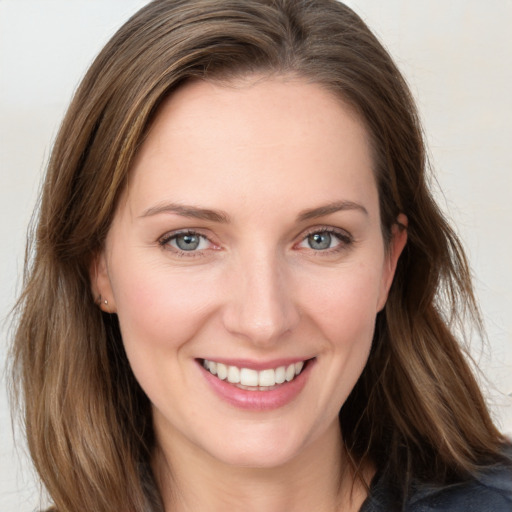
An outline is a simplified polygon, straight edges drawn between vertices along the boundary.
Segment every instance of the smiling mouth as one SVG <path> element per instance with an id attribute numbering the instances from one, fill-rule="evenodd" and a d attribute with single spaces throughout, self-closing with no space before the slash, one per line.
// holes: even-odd
<path id="1" fill-rule="evenodd" d="M 259 371 L 253 369 L 234 366 L 221 363 L 205 359 L 203 359 L 202 364 L 204 368 L 219 379 L 228 382 L 241 389 L 252 391 L 269 391 L 275 389 L 282 384 L 293 381 L 305 368 L 309 360 L 301 361 L 284 366 L 266 369 Z"/>

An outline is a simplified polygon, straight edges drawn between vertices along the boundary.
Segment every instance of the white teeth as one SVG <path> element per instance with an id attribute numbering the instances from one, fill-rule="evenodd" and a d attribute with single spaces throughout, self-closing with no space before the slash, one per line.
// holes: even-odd
<path id="1" fill-rule="evenodd" d="M 292 380 L 295 376 L 295 364 L 290 364 L 286 369 L 286 374 L 285 372 L 286 380 L 288 382 Z"/>
<path id="2" fill-rule="evenodd" d="M 277 384 L 281 384 L 285 382 L 286 378 L 286 368 L 283 366 L 279 367 L 275 370 L 275 381 Z"/>
<path id="3" fill-rule="evenodd" d="M 222 380 L 226 380 L 231 383 L 249 387 L 271 388 L 277 384 L 282 384 L 286 381 L 290 383 L 296 376 L 300 374 L 304 366 L 304 361 L 300 361 L 286 366 L 281 366 L 271 370 L 271 368 L 260 371 L 247 368 L 242 368 L 204 359 L 203 364 L 204 368 L 217 377 Z"/>
<path id="4" fill-rule="evenodd" d="M 259 372 L 259 381 L 258 379 L 259 386 L 264 386 L 268 387 L 276 385 L 275 384 L 275 370 L 271 369 L 267 369 Z"/>
<path id="5" fill-rule="evenodd" d="M 213 361 L 208 361 L 207 364 L 207 369 L 214 375 L 218 374 L 217 373 L 217 363 Z"/>
<path id="6" fill-rule="evenodd" d="M 217 375 L 219 379 L 224 380 L 227 378 L 228 372 L 227 366 L 221 363 L 217 363 Z"/>
<path id="7" fill-rule="evenodd" d="M 240 371 L 240 384 L 241 384 L 245 386 L 258 386 L 258 371 L 252 369 L 242 368 Z"/>
<path id="8" fill-rule="evenodd" d="M 240 381 L 240 371 L 238 367 L 234 366 L 229 366 L 228 369 L 228 373 L 227 378 L 228 382 L 233 383 L 239 383 Z"/>

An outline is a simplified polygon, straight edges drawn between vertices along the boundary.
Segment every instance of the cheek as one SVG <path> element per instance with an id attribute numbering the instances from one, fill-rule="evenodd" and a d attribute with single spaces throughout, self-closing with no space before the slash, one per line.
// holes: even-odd
<path id="1" fill-rule="evenodd" d="M 207 291 L 213 288 L 206 286 L 205 279 L 192 279 L 184 273 L 172 273 L 167 269 L 150 266 L 151 271 L 118 273 L 113 281 L 117 310 L 123 342 L 127 357 L 135 377 L 153 404 L 165 411 L 169 401 L 173 403 L 173 407 L 180 407 L 181 402 L 178 396 L 174 396 L 170 390 L 180 390 L 193 384 L 183 362 L 189 362 L 197 335 L 211 316 L 214 300 Z"/>
<path id="2" fill-rule="evenodd" d="M 376 304 L 379 291 L 379 272 L 375 270 L 378 266 L 349 265 L 338 269 L 330 276 L 315 275 L 301 291 L 304 307 L 303 315 L 310 322 L 308 327 L 310 340 L 316 337 L 322 373 L 315 376 L 316 390 L 315 400 L 322 410 L 318 418 L 327 423 L 334 421 L 365 367 L 371 349 L 377 312 Z"/>
<path id="3" fill-rule="evenodd" d="M 118 273 L 113 280 L 113 287 L 118 315 L 124 342 L 127 352 L 144 351 L 148 348 L 158 350 L 178 349 L 193 337 L 210 315 L 215 300 L 210 292 L 214 288 L 208 285 L 208 279 L 203 276 L 194 276 L 186 272 L 172 271 L 168 268 L 149 265 L 139 271 L 134 268 L 129 272 Z M 147 351 L 143 357 L 150 357 Z M 158 358 L 158 351 L 154 354 Z"/>
<path id="4" fill-rule="evenodd" d="M 332 341 L 349 346 L 364 340 L 371 342 L 377 313 L 380 288 L 379 274 L 375 270 L 375 266 L 360 266 L 341 269 L 329 277 L 313 279 L 305 286 L 308 292 L 303 291 L 304 301 L 310 316 L 323 332 L 326 338 Z"/>

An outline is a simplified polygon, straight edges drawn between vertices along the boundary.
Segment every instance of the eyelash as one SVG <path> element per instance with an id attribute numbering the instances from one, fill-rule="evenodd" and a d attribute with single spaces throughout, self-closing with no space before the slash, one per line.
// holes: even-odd
<path id="1" fill-rule="evenodd" d="M 325 227 L 315 227 L 308 230 L 294 247 L 305 242 L 311 236 L 317 234 L 328 234 L 334 236 L 339 242 L 336 247 L 316 250 L 309 248 L 316 254 L 332 255 L 347 249 L 354 241 L 352 236 L 345 231 L 331 227 L 323 226 Z M 196 237 L 209 242 L 207 243 L 213 244 L 209 238 L 197 231 L 191 230 L 185 230 L 171 233 L 165 235 L 158 240 L 158 245 L 164 249 L 170 250 L 176 255 L 180 257 L 197 257 L 204 256 L 205 249 L 185 251 L 178 248 L 170 246 L 170 242 L 181 236 L 188 236 Z"/>
<path id="2" fill-rule="evenodd" d="M 213 243 L 206 236 L 202 234 L 197 231 L 191 230 L 185 230 L 171 233 L 165 235 L 158 240 L 158 245 L 164 249 L 170 250 L 176 255 L 180 257 L 199 257 L 204 256 L 204 250 L 194 250 L 188 251 L 182 250 L 177 247 L 170 246 L 170 242 L 177 239 L 179 237 L 188 235 L 193 237 L 197 237 L 201 239 L 206 240 L 211 244 Z"/>
<path id="3" fill-rule="evenodd" d="M 319 250 L 309 249 L 313 251 L 315 255 L 330 255 L 338 253 L 349 248 L 353 244 L 354 240 L 352 236 L 347 232 L 343 230 L 331 227 L 324 226 L 309 228 L 308 230 L 304 235 L 299 243 L 300 244 L 304 243 L 311 236 L 317 234 L 328 234 L 335 237 L 340 242 L 335 247 Z"/>

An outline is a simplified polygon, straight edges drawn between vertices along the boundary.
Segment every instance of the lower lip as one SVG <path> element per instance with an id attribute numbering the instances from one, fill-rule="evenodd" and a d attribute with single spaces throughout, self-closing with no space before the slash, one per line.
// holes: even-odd
<path id="1" fill-rule="evenodd" d="M 282 384 L 273 389 L 266 391 L 255 391 L 240 389 L 235 385 L 223 380 L 221 380 L 212 374 L 201 365 L 199 366 L 206 380 L 216 394 L 222 399 L 233 406 L 242 409 L 257 411 L 263 411 L 277 409 L 286 405 L 294 400 L 299 394 L 306 384 L 308 377 L 314 364 L 314 360 L 309 360 L 302 372 L 291 381 Z"/>

